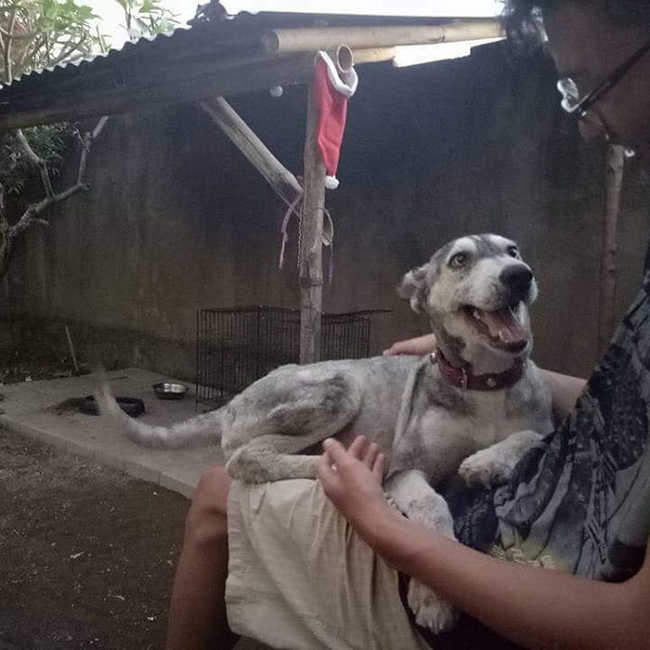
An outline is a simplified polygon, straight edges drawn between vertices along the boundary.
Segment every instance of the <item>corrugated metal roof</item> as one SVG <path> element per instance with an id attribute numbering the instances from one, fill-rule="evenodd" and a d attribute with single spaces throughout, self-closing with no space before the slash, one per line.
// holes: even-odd
<path id="1" fill-rule="evenodd" d="M 127 59 L 132 56 L 144 56 L 190 45 L 190 40 L 203 38 L 208 35 L 214 41 L 213 46 L 218 49 L 220 40 L 229 47 L 233 45 L 233 39 L 242 38 L 242 46 L 252 45 L 252 40 L 257 39 L 264 30 L 278 28 L 317 26 L 365 26 L 381 24 L 435 24 L 448 21 L 449 18 L 394 16 L 341 15 L 321 14 L 265 12 L 254 14 L 243 12 L 234 17 L 225 19 L 219 22 L 196 22 L 176 28 L 173 32 L 149 37 L 143 37 L 134 42 L 126 42 L 121 49 L 111 49 L 107 52 L 64 62 L 55 66 L 33 71 L 16 78 L 11 84 L 0 84 L 0 97 L 3 90 L 19 84 L 32 83 L 31 78 L 52 74 L 76 74 L 69 72 L 61 72 L 71 68 L 82 68 L 89 65 L 101 65 L 100 60 L 111 60 Z"/>
<path id="2" fill-rule="evenodd" d="M 244 36 L 239 20 L 221 22 L 221 24 L 205 22 L 179 27 L 169 34 L 162 34 L 151 37 L 143 37 L 134 42 L 126 42 L 122 48 L 109 50 L 108 52 L 60 63 L 55 66 L 33 71 L 16 78 L 11 84 L 0 85 L 0 96 L 6 91 L 17 86 L 25 87 L 32 84 L 38 84 L 38 78 L 47 79 L 53 78 L 57 80 L 61 78 L 82 74 L 86 68 L 110 65 L 114 62 L 126 61 L 134 57 L 148 57 L 180 51 L 182 55 L 187 49 L 195 50 L 200 41 L 210 40 L 210 45 L 217 51 L 221 45 L 235 46 L 232 41 Z M 255 38 L 259 38 L 259 34 L 252 33 L 250 26 L 246 26 L 246 34 L 251 38 L 243 39 L 241 45 L 246 41 L 251 41 L 246 45 L 250 45 Z"/>
<path id="3" fill-rule="evenodd" d="M 126 44 L 122 49 L 27 74 L 0 89 L 0 129 L 50 122 L 65 121 L 183 101 L 191 101 L 208 96 L 236 93 L 308 81 L 312 55 L 270 56 L 262 48 L 262 34 L 273 28 L 328 26 L 363 26 L 393 24 L 438 24 L 444 20 L 368 16 L 262 13 L 254 15 L 242 13 L 231 19 L 193 22 L 191 26 L 178 28 L 173 33 Z"/>

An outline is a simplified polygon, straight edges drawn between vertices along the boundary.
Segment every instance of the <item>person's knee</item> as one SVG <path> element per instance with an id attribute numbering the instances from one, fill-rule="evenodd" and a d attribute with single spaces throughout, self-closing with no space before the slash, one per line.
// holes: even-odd
<path id="1" fill-rule="evenodd" d="M 195 491 L 185 524 L 185 537 L 187 542 L 202 546 L 208 546 L 222 543 L 227 537 L 227 499 L 231 480 L 225 469 L 220 466 L 214 466 L 206 471 L 202 476 Z"/>

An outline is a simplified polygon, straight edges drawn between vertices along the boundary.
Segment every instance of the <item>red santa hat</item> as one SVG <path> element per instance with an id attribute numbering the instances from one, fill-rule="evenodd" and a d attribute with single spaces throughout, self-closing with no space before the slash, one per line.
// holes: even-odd
<path id="1" fill-rule="evenodd" d="M 317 133 L 317 141 L 324 163 L 326 171 L 325 187 L 329 189 L 336 189 L 339 184 L 336 175 L 346 120 L 348 98 L 354 94 L 358 85 L 358 77 L 353 67 L 348 70 L 340 70 L 325 51 L 319 51 L 316 58 L 313 89 L 316 102 L 319 107 L 319 119 Z"/>

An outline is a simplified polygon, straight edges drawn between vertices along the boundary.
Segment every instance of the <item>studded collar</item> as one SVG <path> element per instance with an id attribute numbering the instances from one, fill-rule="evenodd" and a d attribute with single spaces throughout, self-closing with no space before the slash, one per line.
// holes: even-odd
<path id="1" fill-rule="evenodd" d="M 451 365 L 439 349 L 430 355 L 431 362 L 438 365 L 442 377 L 449 385 L 465 390 L 474 390 L 487 391 L 503 389 L 514 385 L 523 376 L 524 363 L 523 359 L 517 359 L 509 369 L 500 373 L 487 373 L 473 376 L 466 366 L 458 368 Z"/>

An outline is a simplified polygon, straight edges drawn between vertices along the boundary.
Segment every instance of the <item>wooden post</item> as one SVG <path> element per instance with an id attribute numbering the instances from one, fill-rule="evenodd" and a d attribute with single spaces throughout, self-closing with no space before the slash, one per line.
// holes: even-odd
<path id="1" fill-rule="evenodd" d="M 606 200 L 605 221 L 602 233 L 600 282 L 599 319 L 598 337 L 599 353 L 603 352 L 608 344 L 614 332 L 616 316 L 615 300 L 617 277 L 617 243 L 616 239 L 624 165 L 624 148 L 619 145 L 609 145 L 607 153 L 606 180 Z"/>
<path id="2" fill-rule="evenodd" d="M 301 298 L 300 364 L 312 363 L 320 359 L 323 272 L 322 271 L 322 229 L 325 198 L 325 167 L 317 143 L 317 131 L 319 115 L 319 109 L 314 98 L 313 83 L 308 86 L 306 135 L 304 153 L 304 199 L 301 229 L 299 269 L 299 279 Z"/>

